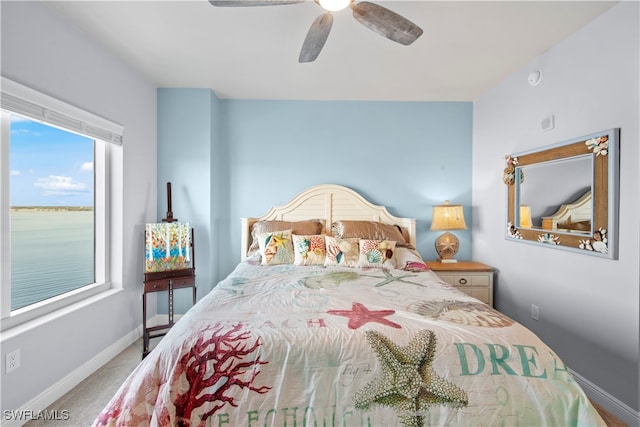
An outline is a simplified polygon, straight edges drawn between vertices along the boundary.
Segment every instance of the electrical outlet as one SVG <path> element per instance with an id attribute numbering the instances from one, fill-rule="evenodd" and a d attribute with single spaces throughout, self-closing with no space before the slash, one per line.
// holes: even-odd
<path id="1" fill-rule="evenodd" d="M 7 374 L 19 368 L 20 366 L 20 349 L 17 349 L 13 351 L 6 354 L 6 372 Z"/>
<path id="2" fill-rule="evenodd" d="M 533 304 L 531 304 L 531 318 L 537 321 L 538 319 L 539 321 L 539 308 L 537 305 Z"/>

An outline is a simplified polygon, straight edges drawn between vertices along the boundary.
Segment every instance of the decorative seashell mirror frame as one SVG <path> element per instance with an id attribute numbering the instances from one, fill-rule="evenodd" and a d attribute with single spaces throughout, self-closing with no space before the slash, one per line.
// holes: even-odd
<path id="1" fill-rule="evenodd" d="M 506 167 L 503 173 L 503 178 L 507 191 L 505 239 L 577 252 L 617 260 L 618 254 L 619 159 L 619 128 L 614 128 L 533 150 L 506 155 Z M 584 175 L 589 189 L 573 201 L 559 202 L 555 200 L 540 202 L 546 197 L 553 198 L 551 192 L 573 182 L 576 174 L 571 170 L 577 166 Z M 533 215 L 534 221 L 529 220 L 530 210 L 529 199 L 535 199 L 539 205 Z M 531 183 L 534 176 L 544 176 L 544 182 Z M 572 217 L 581 218 L 577 222 Z"/>

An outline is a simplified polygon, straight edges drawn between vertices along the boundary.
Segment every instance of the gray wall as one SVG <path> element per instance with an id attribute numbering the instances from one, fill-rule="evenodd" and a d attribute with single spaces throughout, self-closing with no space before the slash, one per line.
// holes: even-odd
<path id="1" fill-rule="evenodd" d="M 622 402 L 629 414 L 639 409 L 639 249 L 640 235 L 639 210 L 639 72 L 639 2 L 623 2 L 553 48 L 482 96 L 474 102 L 473 203 L 474 219 L 473 258 L 499 268 L 495 299 L 498 309 L 531 329 L 552 347 L 570 368 Z M 620 170 L 619 261 L 611 260 L 506 240 L 505 187 L 500 178 L 505 165 L 504 154 L 527 150 L 620 126 Z M 537 68 L 542 69 L 543 77 L 540 85 L 533 87 L 527 83 L 527 74 Z M 541 121 L 550 114 L 555 114 L 555 130 L 541 132 Z M 530 316 L 530 304 L 539 305 L 540 321 L 533 321 Z"/>
<path id="2" fill-rule="evenodd" d="M 139 297 L 142 290 L 143 240 L 144 223 L 156 218 L 156 91 L 154 86 L 62 19 L 45 5 L 33 2 L 2 2 L 1 6 L 1 71 L 2 75 L 124 126 L 124 141 L 116 186 L 120 194 L 111 202 L 125 214 L 122 220 L 112 225 L 119 232 L 113 237 L 119 244 L 111 255 L 114 266 L 113 284 L 120 291 L 103 298 L 94 298 L 91 303 L 77 305 L 45 319 L 5 331 L 2 335 L 2 361 L 6 352 L 16 348 L 21 348 L 21 368 L 8 374 L 1 370 L 1 409 L 17 409 L 28 402 L 46 403 L 41 393 L 55 385 L 60 393 L 79 379 L 71 373 L 98 367 L 102 357 L 111 357 L 137 337 L 134 333 L 141 323 L 141 303 Z"/>

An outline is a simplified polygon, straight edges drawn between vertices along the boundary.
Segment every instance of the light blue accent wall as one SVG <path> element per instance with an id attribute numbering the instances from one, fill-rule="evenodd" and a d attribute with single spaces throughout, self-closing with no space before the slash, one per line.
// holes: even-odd
<path id="1" fill-rule="evenodd" d="M 220 112 L 221 102 L 210 89 L 174 89 L 167 88 L 157 90 L 158 151 L 157 155 L 158 199 L 157 215 L 158 221 L 167 216 L 167 182 L 171 182 L 173 216 L 182 222 L 189 222 L 194 229 L 195 255 L 198 292 L 200 296 L 206 294 L 219 279 L 219 266 L 218 259 L 211 255 L 218 252 L 215 244 L 218 240 L 214 238 L 219 232 L 220 223 L 219 219 L 223 185 L 220 181 L 220 140 Z M 176 313 L 184 312 L 191 304 L 190 290 L 176 290 Z M 167 300 L 159 295 L 158 311 L 166 313 Z"/>
<path id="2" fill-rule="evenodd" d="M 436 259 L 434 241 L 442 233 L 429 231 L 433 206 L 446 200 L 463 205 L 468 229 L 454 232 L 461 241 L 458 259 L 471 259 L 471 217 L 472 102 L 375 102 L 307 101 L 220 100 L 207 102 L 206 90 L 180 89 L 160 89 L 158 99 L 158 158 L 159 214 L 163 212 L 163 185 L 169 176 L 180 181 L 189 197 L 182 206 L 179 200 L 174 201 L 174 215 L 200 218 L 199 212 L 210 211 L 211 223 L 202 227 L 213 227 L 209 247 L 217 240 L 221 243 L 206 259 L 198 254 L 198 269 L 208 262 L 218 263 L 218 275 L 210 279 L 218 281 L 231 271 L 240 258 L 240 217 L 263 215 L 271 206 L 285 203 L 309 186 L 325 183 L 340 184 L 356 190 L 372 203 L 386 206 L 393 215 L 417 219 L 417 248 L 425 259 Z M 190 153 L 181 152 L 176 160 L 175 148 L 178 141 L 182 150 L 194 150 Z"/>
<path id="3" fill-rule="evenodd" d="M 308 101 L 253 101 L 232 100 L 224 102 L 225 119 L 231 166 L 229 180 L 231 198 L 230 218 L 265 214 L 271 205 L 284 203 L 309 186 L 325 183 L 339 184 L 352 188 L 373 203 L 387 206 L 391 213 L 398 216 L 417 218 L 418 249 L 425 259 L 435 259 L 434 241 L 441 232 L 429 232 L 433 204 L 441 204 L 447 199 L 464 206 L 466 218 L 471 219 L 471 164 L 472 104 L 464 102 L 362 102 Z M 454 232 L 461 240 L 460 259 L 469 259 L 471 231 Z M 231 242 L 235 254 L 239 252 L 239 244 L 237 238 Z"/>

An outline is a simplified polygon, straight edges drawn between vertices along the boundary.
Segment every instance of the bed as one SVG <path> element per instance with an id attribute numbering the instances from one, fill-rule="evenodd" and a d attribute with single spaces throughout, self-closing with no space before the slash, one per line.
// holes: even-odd
<path id="1" fill-rule="evenodd" d="M 437 278 L 415 250 L 416 221 L 391 215 L 384 207 L 373 205 L 351 189 L 335 185 L 321 185 L 305 190 L 285 205 L 273 208 L 261 217 L 242 219 L 242 258 L 234 271 L 190 309 L 136 368 L 95 421 L 96 426 L 190 425 L 195 426 L 493 426 L 605 426 L 563 361 L 531 331 L 487 305 L 459 291 Z"/>

